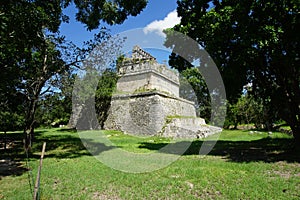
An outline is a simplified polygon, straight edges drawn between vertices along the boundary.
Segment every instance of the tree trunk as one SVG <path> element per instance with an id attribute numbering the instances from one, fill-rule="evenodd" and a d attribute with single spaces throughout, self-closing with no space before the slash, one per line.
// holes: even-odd
<path id="1" fill-rule="evenodd" d="M 298 124 L 294 124 L 296 125 L 292 125 L 291 127 L 295 141 L 296 148 L 300 149 L 300 125 Z"/>
<path id="2" fill-rule="evenodd" d="M 289 118 L 290 120 L 286 122 L 290 125 L 290 126 L 293 133 L 293 134 L 295 141 L 296 148 L 300 149 L 300 127 L 299 110 L 300 112 L 299 107 L 295 106 L 293 111 L 292 109 L 291 113 L 290 111 L 290 118 Z"/>
<path id="3" fill-rule="evenodd" d="M 24 146 L 26 150 L 27 150 L 32 147 L 34 136 L 34 130 L 35 118 L 35 114 L 38 100 L 39 99 L 35 98 L 30 101 L 30 105 L 27 112 L 26 119 L 25 119 L 26 121 L 24 131 Z"/>
<path id="4" fill-rule="evenodd" d="M 27 150 L 32 147 L 32 145 L 34 138 L 35 115 L 38 102 L 41 92 L 42 89 L 45 83 L 48 79 L 43 76 L 42 76 L 39 81 L 32 85 L 32 96 L 30 99 L 29 106 L 27 111 L 25 120 L 24 137 L 24 146 L 26 150 Z"/>
<path id="5" fill-rule="evenodd" d="M 4 132 L 4 152 L 6 152 L 7 141 L 7 137 L 6 130 Z"/>

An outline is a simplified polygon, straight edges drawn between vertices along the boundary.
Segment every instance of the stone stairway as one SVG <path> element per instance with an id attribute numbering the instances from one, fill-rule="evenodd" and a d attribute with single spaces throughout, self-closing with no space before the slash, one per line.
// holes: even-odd
<path id="1" fill-rule="evenodd" d="M 198 138 L 204 138 L 208 136 L 222 131 L 222 129 L 218 127 L 212 126 L 205 123 L 204 119 L 200 118 L 192 117 L 179 117 L 177 118 L 169 118 L 166 120 L 166 124 L 163 128 L 160 134 L 164 137 L 183 138 L 195 139 Z"/>

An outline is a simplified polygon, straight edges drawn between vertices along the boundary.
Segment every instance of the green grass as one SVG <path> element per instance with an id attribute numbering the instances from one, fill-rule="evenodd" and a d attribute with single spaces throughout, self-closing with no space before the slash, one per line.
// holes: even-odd
<path id="1" fill-rule="evenodd" d="M 292 149 L 293 141 L 290 135 L 275 132 L 270 135 L 266 132 L 234 131 L 223 131 L 217 143 L 208 156 L 199 156 L 199 149 L 204 141 L 195 140 L 185 154 L 172 164 L 162 169 L 147 173 L 134 174 L 117 171 L 110 168 L 101 163 L 86 150 L 76 132 L 67 130 L 55 129 L 38 130 L 29 163 L 34 177 L 36 176 L 42 143 L 47 142 L 46 152 L 43 164 L 41 180 L 41 199 L 299 199 L 300 181 L 300 154 Z M 28 172 L 24 170 L 26 157 L 22 151 L 22 143 L 18 142 L 13 149 L 8 149 L 5 153 L 1 149 L 1 158 L 9 157 L 21 164 L 16 166 L 15 170 L 0 174 L 0 199 L 32 199 L 28 179 Z M 105 133 L 116 146 L 130 152 L 143 153 L 157 152 L 160 148 L 169 143 L 169 139 L 156 137 L 144 138 L 130 136 L 116 131 L 106 131 Z M 19 132 L 8 134 L 18 141 L 22 136 Z M 205 140 L 216 141 L 216 136 L 212 136 Z M 102 151 L 110 151 L 111 147 L 107 146 Z"/>

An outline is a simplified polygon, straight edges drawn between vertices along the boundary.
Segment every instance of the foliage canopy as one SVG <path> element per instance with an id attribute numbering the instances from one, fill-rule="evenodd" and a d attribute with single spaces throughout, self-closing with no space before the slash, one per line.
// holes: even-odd
<path id="1" fill-rule="evenodd" d="M 287 122 L 292 128 L 295 138 L 300 142 L 300 97 L 299 38 L 299 31 L 300 24 L 299 13 L 300 2 L 297 0 L 263 1 L 213 0 L 178 0 L 178 14 L 181 18 L 181 23 L 175 26 L 174 30 L 186 34 L 195 40 L 206 49 L 217 65 L 222 75 L 225 85 L 228 98 L 230 102 L 235 102 L 240 95 L 244 86 L 250 83 L 252 86 L 252 93 L 256 96 L 268 101 L 274 109 L 278 110 L 279 116 Z M 178 68 L 178 66 L 190 66 L 175 63 L 182 63 L 184 60 L 177 55 L 172 54 L 170 64 Z"/>
<path id="2" fill-rule="evenodd" d="M 27 136 L 33 135 L 35 121 L 35 115 L 40 98 L 48 92 L 54 82 L 59 81 L 59 76 L 69 73 L 75 67 L 79 67 L 81 62 L 86 56 L 90 52 L 100 43 L 109 38 L 108 32 L 101 29 L 94 39 L 85 43 L 84 47 L 80 48 L 65 40 L 65 37 L 59 34 L 59 27 L 62 22 L 68 22 L 69 17 L 63 14 L 63 9 L 73 4 L 77 8 L 76 19 L 86 25 L 88 30 L 96 29 L 100 26 L 101 22 L 105 22 L 109 24 L 118 24 L 123 22 L 130 15 L 135 16 L 140 13 L 147 4 L 147 0 L 132 1 L 118 0 L 113 1 L 107 0 L 93 0 L 89 1 L 67 0 L 55 0 L 51 1 L 37 0 L 6 0 L 0 2 L 0 65 L 1 69 L 0 80 L 0 100 L 6 104 L 0 108 L 0 117 L 5 117 L 7 112 L 13 112 L 15 107 L 24 106 L 17 113 L 24 116 L 25 122 L 24 132 L 28 140 L 32 140 Z M 20 96 L 21 101 L 10 101 Z"/>

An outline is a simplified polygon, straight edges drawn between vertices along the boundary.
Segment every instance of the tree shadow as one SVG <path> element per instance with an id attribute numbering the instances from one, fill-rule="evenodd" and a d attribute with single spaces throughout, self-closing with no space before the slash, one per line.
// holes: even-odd
<path id="1" fill-rule="evenodd" d="M 25 151 L 24 150 L 23 146 L 23 142 L 24 134 L 21 132 L 15 132 L 4 135 L 2 132 L 0 135 L 0 159 L 2 159 L 9 158 L 14 160 L 17 159 L 17 160 L 22 158 L 25 156 L 20 154 Z"/>
<path id="2" fill-rule="evenodd" d="M 229 161 L 236 162 L 251 162 L 260 161 L 268 163 L 281 161 L 292 162 L 296 162 L 300 163 L 300 152 L 298 148 L 294 148 L 294 140 L 287 138 L 272 138 L 268 137 L 257 140 L 249 141 L 235 141 L 217 140 L 219 141 L 212 140 L 208 140 L 204 143 L 203 141 L 199 140 L 193 141 L 189 147 L 183 155 L 199 155 L 200 148 L 206 146 L 201 145 L 207 145 L 206 147 L 209 148 L 209 146 L 215 144 L 212 149 L 207 155 L 221 156 Z M 176 148 L 181 146 L 186 145 L 187 141 L 179 142 L 170 145 L 172 150 L 165 151 L 161 148 L 165 146 L 168 143 L 152 143 L 144 142 L 140 144 L 139 148 L 146 148 L 150 150 L 157 150 L 164 153 L 170 153 L 177 154 Z"/>
<path id="3" fill-rule="evenodd" d="M 109 150 L 117 147 L 108 146 L 102 143 L 96 142 L 92 140 L 88 139 L 82 139 L 78 137 L 77 133 L 73 130 L 63 130 L 62 134 L 58 134 L 50 135 L 52 134 L 43 135 L 43 131 L 36 131 L 35 134 L 35 140 L 34 138 L 32 149 L 28 151 L 28 154 L 26 154 L 23 144 L 23 133 L 19 132 L 7 134 L 5 139 L 7 144 L 5 150 L 3 147 L 4 142 L 4 138 L 0 138 L 0 179 L 4 176 L 19 175 L 29 170 L 25 167 L 25 163 L 27 160 L 36 160 L 40 159 L 42 148 L 43 143 L 46 142 L 45 159 L 50 158 L 55 158 L 59 159 L 66 158 L 75 158 L 83 156 L 87 156 L 98 155 L 105 151 Z M 68 134 L 64 134 L 63 132 L 69 132 Z M 85 148 L 88 147 L 89 151 Z"/>
<path id="4" fill-rule="evenodd" d="M 72 134 L 51 135 L 43 136 L 44 135 L 37 136 L 36 144 L 34 152 L 40 152 L 42 148 L 42 144 L 46 141 L 46 150 L 45 157 L 54 158 L 76 158 L 82 156 L 87 156 L 98 155 L 105 151 L 109 150 L 117 147 L 108 146 L 102 143 L 94 141 L 90 139 L 85 139 L 78 137 L 76 130 L 72 129 L 61 129 L 60 131 L 64 132 L 68 132 Z M 40 155 L 31 155 L 35 157 L 39 158 Z"/>
<path id="5" fill-rule="evenodd" d="M 26 157 L 23 146 L 23 136 L 24 136 L 22 132 L 15 132 L 4 135 L 6 134 L 0 132 L 0 179 L 1 181 L 2 177 L 9 176 L 14 175 L 12 176 L 17 176 L 22 175 L 25 171 L 26 173 L 27 169 L 24 164 L 24 162 L 22 162 Z"/>
<path id="6" fill-rule="evenodd" d="M 29 169 L 25 168 L 21 162 L 15 161 L 8 158 L 4 159 L 0 159 L 0 179 L 1 181 L 2 177 L 9 176 L 14 175 L 12 176 L 17 176 L 21 175 Z"/>
<path id="7" fill-rule="evenodd" d="M 73 133 L 77 132 L 76 128 L 63 128 L 56 131 L 61 132 L 73 132 Z"/>

